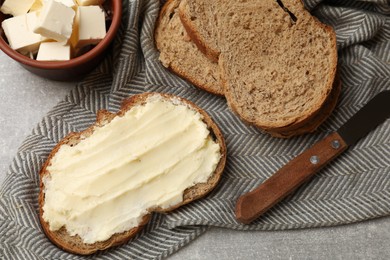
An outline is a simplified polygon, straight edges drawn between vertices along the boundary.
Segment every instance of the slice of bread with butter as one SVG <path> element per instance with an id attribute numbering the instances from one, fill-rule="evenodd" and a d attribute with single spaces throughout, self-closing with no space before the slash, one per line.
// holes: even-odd
<path id="1" fill-rule="evenodd" d="M 220 130 L 207 113 L 189 101 L 172 95 L 153 93 L 145 93 L 132 96 L 124 101 L 119 112 L 114 114 L 104 110 L 99 112 L 96 123 L 81 133 L 71 133 L 57 144 L 42 167 L 40 174 L 39 214 L 43 230 L 51 241 L 62 249 L 74 253 L 87 255 L 126 242 L 141 230 L 148 222 L 153 212 L 167 212 L 204 196 L 216 186 L 222 174 L 226 160 L 226 146 Z"/>

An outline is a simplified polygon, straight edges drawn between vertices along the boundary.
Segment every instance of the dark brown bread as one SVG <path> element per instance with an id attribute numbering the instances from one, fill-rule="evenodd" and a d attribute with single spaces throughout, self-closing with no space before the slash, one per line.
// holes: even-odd
<path id="1" fill-rule="evenodd" d="M 103 110 L 98 113 L 96 123 L 87 129 L 79 133 L 71 133 L 56 145 L 48 157 L 40 172 L 39 214 L 40 221 L 44 232 L 51 241 L 60 248 L 69 252 L 84 255 L 88 255 L 100 250 L 104 250 L 111 247 L 125 243 L 137 234 L 150 219 L 152 212 L 168 212 L 190 202 L 205 196 L 216 186 L 223 172 L 226 160 L 226 146 L 221 131 L 206 112 L 189 101 L 172 95 L 155 93 L 142 93 L 144 94 L 135 95 L 125 100 L 124 101 L 119 112 L 115 114 Z M 215 170 L 206 183 L 198 183 L 184 191 L 182 202 L 168 209 L 155 209 L 148 214 L 144 216 L 139 226 L 125 232 L 111 236 L 108 240 L 91 244 L 84 243 L 78 235 L 74 236 L 70 236 L 64 227 L 57 231 L 50 231 L 48 223 L 43 218 L 43 207 L 45 200 L 43 177 L 51 173 L 46 168 L 51 164 L 51 160 L 63 144 L 76 145 L 83 139 L 87 138 L 93 133 L 95 128 L 101 126 L 108 124 L 114 117 L 120 116 L 135 106 L 141 105 L 146 103 L 148 98 L 153 95 L 159 95 L 163 98 L 175 102 L 179 102 L 198 112 L 203 116 L 203 120 L 208 127 L 212 138 L 219 144 L 221 156 L 220 160 Z"/>

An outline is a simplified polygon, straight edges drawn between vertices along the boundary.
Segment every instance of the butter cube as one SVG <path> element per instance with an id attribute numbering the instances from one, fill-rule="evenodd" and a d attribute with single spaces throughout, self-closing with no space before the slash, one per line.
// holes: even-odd
<path id="1" fill-rule="evenodd" d="M 103 0 L 76 0 L 79 6 L 83 6 L 96 5 L 100 5 L 105 1 Z"/>
<path id="2" fill-rule="evenodd" d="M 78 42 L 75 44 L 79 49 L 87 45 L 99 43 L 106 35 L 105 17 L 104 11 L 98 6 L 79 6 L 77 10 L 76 21 L 77 27 L 75 30 L 75 34 L 73 42 Z"/>
<path id="3" fill-rule="evenodd" d="M 69 7 L 70 7 L 75 10 L 77 6 L 77 5 L 74 0 L 54 0 L 65 5 Z"/>
<path id="4" fill-rule="evenodd" d="M 32 6 L 31 5 L 30 11 L 36 11 L 42 9 L 43 5 L 43 2 L 45 2 L 48 0 L 35 0 L 35 1 Z M 75 0 L 55 0 L 55 1 L 63 4 L 67 6 L 72 8 L 72 9 L 76 10 L 77 6 Z"/>
<path id="5" fill-rule="evenodd" d="M 69 45 L 63 45 L 62 43 L 56 42 L 45 42 L 40 45 L 37 57 L 38 62 L 39 61 L 59 61 L 70 60 L 71 56 L 71 50 Z"/>
<path id="6" fill-rule="evenodd" d="M 63 42 L 65 44 L 69 39 L 72 33 L 72 28 L 75 15 L 75 12 L 72 8 L 53 0 L 44 1 L 44 4 L 38 18 L 38 23 L 34 30 L 35 33 L 38 33 L 48 38 L 53 39 L 59 42 Z"/>
<path id="7" fill-rule="evenodd" d="M 32 11 L 36 11 L 40 10 L 43 6 L 42 0 L 35 0 L 33 4 L 30 9 L 30 13 Z"/>
<path id="8" fill-rule="evenodd" d="M 5 0 L 3 4 L 0 9 L 1 12 L 5 14 L 9 14 L 14 16 L 23 15 L 27 13 L 33 4 L 35 0 Z"/>
<path id="9" fill-rule="evenodd" d="M 31 12 L 26 14 L 17 16 L 7 19 L 2 22 L 2 27 L 7 38 L 9 44 L 11 48 L 18 51 L 23 54 L 26 54 L 30 52 L 35 53 L 38 49 L 40 44 L 43 39 L 42 36 L 33 32 L 33 28 L 37 22 L 37 12 Z"/>

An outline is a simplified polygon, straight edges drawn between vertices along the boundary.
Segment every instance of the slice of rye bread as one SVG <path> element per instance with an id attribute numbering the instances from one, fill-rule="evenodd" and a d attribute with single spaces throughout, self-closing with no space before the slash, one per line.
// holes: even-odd
<path id="1" fill-rule="evenodd" d="M 217 95 L 223 95 L 223 90 L 219 80 L 219 73 L 218 64 L 209 60 L 206 56 L 203 55 L 189 37 L 180 20 L 177 9 L 180 3 L 180 0 L 168 0 L 161 9 L 157 21 L 155 31 L 155 41 L 157 48 L 160 52 L 159 58 L 163 65 L 175 73 L 184 78 L 199 88 Z"/>
<path id="2" fill-rule="evenodd" d="M 217 21 L 213 23 L 217 30 L 217 41 L 220 52 L 219 61 L 225 93 L 229 106 L 244 120 L 260 128 L 268 131 L 309 121 L 320 110 L 331 91 L 336 72 L 337 60 L 336 40 L 334 31 L 329 27 L 321 23 L 307 11 L 299 0 L 276 1 L 272 0 L 258 1 L 236 1 L 218 0 L 213 2 L 212 12 L 206 15 Z M 197 13 L 183 15 L 192 19 L 182 21 L 192 38 L 197 34 L 209 30 L 211 24 L 202 25 L 203 18 L 198 20 Z M 204 0 L 189 1 L 183 0 L 179 8 L 181 19 L 183 12 L 197 8 L 183 8 L 189 5 L 205 4 Z M 288 9 L 288 12 L 280 6 L 278 2 Z M 203 25 L 202 29 L 196 28 Z M 202 18 L 204 14 L 198 16 Z"/>
<path id="3" fill-rule="evenodd" d="M 40 172 L 39 212 L 39 218 L 44 232 L 51 241 L 60 248 L 66 251 L 77 254 L 86 255 L 118 245 L 125 243 L 134 236 L 149 222 L 152 212 L 169 212 L 183 205 L 205 196 L 216 186 L 219 181 L 225 166 L 227 153 L 224 139 L 219 128 L 206 112 L 191 102 L 173 95 L 156 93 L 143 93 L 131 97 L 123 101 L 121 108 L 118 113 L 114 114 L 104 110 L 98 112 L 96 123 L 84 131 L 77 133 L 71 133 L 58 143 L 49 155 Z M 43 218 L 43 207 L 45 200 L 43 177 L 49 174 L 47 167 L 51 164 L 51 160 L 63 144 L 67 144 L 76 146 L 81 140 L 87 138 L 93 133 L 95 128 L 108 124 L 114 118 L 122 115 L 133 107 L 147 103 L 148 98 L 153 95 L 158 95 L 167 100 L 181 103 L 198 112 L 203 116 L 203 120 L 207 126 L 213 139 L 219 144 L 221 156 L 220 160 L 215 170 L 206 183 L 198 183 L 184 191 L 182 202 L 167 209 L 155 208 L 150 210 L 149 214 L 145 215 L 138 226 L 122 233 L 115 234 L 105 241 L 88 244 L 84 243 L 78 235 L 74 236 L 70 236 L 64 227 L 57 231 L 51 231 L 48 224 Z"/>

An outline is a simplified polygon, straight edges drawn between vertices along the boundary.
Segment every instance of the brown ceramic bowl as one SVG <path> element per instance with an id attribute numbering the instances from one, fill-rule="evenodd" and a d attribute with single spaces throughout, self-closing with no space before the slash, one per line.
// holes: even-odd
<path id="1" fill-rule="evenodd" d="M 94 69 L 102 60 L 104 57 L 108 48 L 112 42 L 121 23 L 122 7 L 122 0 L 106 0 L 107 3 L 105 9 L 112 14 L 112 18 L 107 24 L 107 33 L 105 37 L 101 42 L 81 56 L 76 57 L 68 61 L 38 61 L 25 56 L 10 48 L 8 44 L 2 28 L 0 30 L 1 34 L 0 41 L 0 49 L 10 57 L 20 63 L 23 67 L 31 72 L 40 76 L 54 80 L 65 81 L 69 81 L 77 79 Z M 0 23 L 8 17 L 0 12 Z M 4 0 L 0 0 L 0 4 L 2 4 Z"/>

